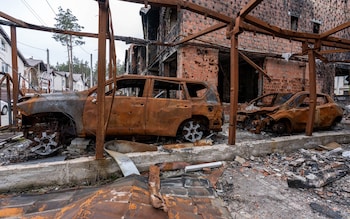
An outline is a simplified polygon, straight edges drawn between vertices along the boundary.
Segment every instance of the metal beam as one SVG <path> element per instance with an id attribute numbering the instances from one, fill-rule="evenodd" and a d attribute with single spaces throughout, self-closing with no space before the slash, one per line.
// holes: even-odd
<path id="1" fill-rule="evenodd" d="M 191 35 L 190 35 L 186 37 L 180 41 L 172 45 L 174 45 L 175 46 L 181 44 L 182 44 L 191 40 L 199 37 L 212 32 L 220 29 L 228 25 L 225 23 L 219 23 L 210 27 L 198 32 L 198 33 Z"/>
<path id="2" fill-rule="evenodd" d="M 232 18 L 223 14 L 217 12 L 207 8 L 198 5 L 188 1 L 176 0 L 146 0 L 148 1 L 140 0 L 123 0 L 121 1 L 143 4 L 147 3 L 146 4 L 159 6 L 166 7 L 177 7 L 179 8 L 188 10 L 202 15 L 206 17 L 212 18 L 219 21 L 229 24 L 232 20 Z"/>
<path id="3" fill-rule="evenodd" d="M 105 122 L 105 88 L 106 66 L 106 44 L 108 25 L 108 9 L 104 1 L 98 1 L 99 9 L 99 24 L 98 47 L 98 75 L 97 98 L 97 106 L 98 118 L 91 118 L 98 120 L 97 124 L 96 139 L 96 159 L 104 159 L 103 152 L 105 137 L 105 131 L 106 131 L 104 126 Z"/>
<path id="4" fill-rule="evenodd" d="M 317 98 L 316 89 L 316 68 L 315 57 L 315 53 L 311 48 L 308 52 L 309 70 L 309 101 L 310 99 L 309 106 L 309 114 L 306 126 L 306 135 L 308 136 L 312 136 L 313 129 L 315 117 L 316 102 Z"/>
<path id="5" fill-rule="evenodd" d="M 228 144 L 230 145 L 234 145 L 236 141 L 236 134 L 237 112 L 238 101 L 239 83 L 239 60 L 238 43 L 239 29 L 240 17 L 237 17 L 235 21 L 236 24 L 231 37 L 230 61 L 230 108 L 229 129 Z"/>
<path id="6" fill-rule="evenodd" d="M 270 83 L 271 79 L 270 76 L 264 71 L 266 70 L 264 70 L 250 59 L 241 52 L 239 52 L 239 54 L 244 60 L 258 71 L 264 75 L 269 81 Z"/>
<path id="7" fill-rule="evenodd" d="M 350 49 L 346 50 L 347 49 L 335 49 L 331 50 L 325 50 L 318 52 L 321 54 L 326 54 L 341 53 L 350 52 Z"/>
<path id="8" fill-rule="evenodd" d="M 264 0 L 252 0 L 246 4 L 240 11 L 238 15 L 242 18 L 243 18 L 249 13 Z"/>
<path id="9" fill-rule="evenodd" d="M 12 67 L 13 87 L 13 104 L 13 114 L 14 117 L 13 122 L 13 126 L 16 127 L 17 125 L 17 118 L 18 110 L 17 108 L 19 84 L 18 83 L 18 62 L 17 57 L 18 59 L 17 48 L 17 40 L 16 27 L 11 27 L 11 43 L 12 63 Z M 8 102 L 9 106 L 11 105 L 11 102 Z M 11 106 L 9 109 L 10 110 Z"/>
<path id="10" fill-rule="evenodd" d="M 321 34 L 320 36 L 321 40 L 323 38 L 325 38 L 333 34 L 343 30 L 350 27 L 350 21 L 345 23 L 344 23 L 332 29 Z"/>
<path id="11" fill-rule="evenodd" d="M 266 22 L 252 16 L 248 15 L 247 14 L 244 20 L 244 21 L 253 25 L 269 32 L 274 35 L 279 37 L 284 38 L 290 39 L 291 37 L 298 38 L 309 39 L 318 40 L 319 38 L 319 34 L 315 34 L 302 32 L 297 32 L 284 29 L 281 28 L 270 24 Z"/>

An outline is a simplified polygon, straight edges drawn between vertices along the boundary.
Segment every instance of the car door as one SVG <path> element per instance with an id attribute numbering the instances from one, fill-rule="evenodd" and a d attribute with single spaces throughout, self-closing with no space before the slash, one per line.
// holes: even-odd
<path id="1" fill-rule="evenodd" d="M 105 120 L 109 119 L 106 132 L 106 136 L 125 135 L 143 135 L 145 127 L 145 117 L 146 97 L 144 97 L 144 88 L 146 79 L 137 79 L 123 78 L 117 81 L 117 86 L 115 92 L 113 92 L 113 85 L 106 86 L 105 101 Z M 97 114 L 97 109 L 96 94 L 91 94 L 87 100 L 84 109 L 83 121 L 86 132 L 95 134 L 96 132 L 97 120 L 96 122 Z"/>
<path id="2" fill-rule="evenodd" d="M 296 130 L 300 131 L 305 130 L 308 120 L 309 116 L 310 104 L 310 99 L 309 94 L 303 94 L 296 98 L 295 103 L 295 107 L 291 109 L 291 113 L 293 121 L 293 129 Z M 314 128 L 318 128 L 320 120 L 319 116 L 320 114 L 320 110 L 317 106 L 315 109 Z"/>
<path id="3" fill-rule="evenodd" d="M 163 80 L 158 79 L 154 79 L 152 85 L 152 89 L 153 88 L 147 101 L 146 112 L 146 134 L 150 135 L 165 136 L 175 136 L 178 128 L 183 121 L 191 117 L 192 113 L 192 109 L 191 102 L 188 97 L 183 83 Z"/>

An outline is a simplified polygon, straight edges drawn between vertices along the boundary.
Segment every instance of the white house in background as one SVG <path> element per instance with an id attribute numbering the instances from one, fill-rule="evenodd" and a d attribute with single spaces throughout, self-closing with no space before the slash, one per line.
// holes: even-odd
<path id="1" fill-rule="evenodd" d="M 26 60 L 27 64 L 22 78 L 21 77 L 20 89 L 25 93 L 41 92 L 45 92 L 46 94 L 47 90 L 45 88 L 43 91 L 42 82 L 42 78 L 43 72 L 47 71 L 45 63 L 41 60 L 30 58 Z"/>
<path id="2" fill-rule="evenodd" d="M 12 76 L 13 76 L 12 72 L 12 56 L 11 41 L 9 37 L 2 27 L 0 25 L 0 66 L 1 64 L 0 72 L 7 73 L 8 73 Z M 17 50 L 17 56 L 18 54 L 17 60 L 18 70 L 18 74 L 19 74 L 23 75 L 26 63 L 26 61 L 22 54 Z"/>
<path id="3" fill-rule="evenodd" d="M 73 74 L 73 90 L 76 91 L 80 91 L 85 90 L 89 87 L 87 86 L 86 85 L 86 81 L 84 79 L 83 74 Z"/>
<path id="4" fill-rule="evenodd" d="M 350 77 L 349 75 L 344 75 L 346 76 L 337 76 L 335 77 L 334 86 L 334 94 L 337 95 L 350 95 L 350 87 L 349 83 Z"/>
<path id="5" fill-rule="evenodd" d="M 45 81 L 49 81 L 49 78 L 50 76 L 52 80 L 51 87 L 52 91 L 50 92 L 58 92 L 69 91 L 68 79 L 69 77 L 69 72 L 59 71 L 55 71 L 55 70 L 48 76 L 46 76 L 47 80 Z M 82 76 L 82 74 L 73 74 L 73 90 L 76 91 L 81 91 L 87 89 L 87 86 L 84 85 L 86 84 Z M 45 85 L 48 86 L 48 84 Z"/>

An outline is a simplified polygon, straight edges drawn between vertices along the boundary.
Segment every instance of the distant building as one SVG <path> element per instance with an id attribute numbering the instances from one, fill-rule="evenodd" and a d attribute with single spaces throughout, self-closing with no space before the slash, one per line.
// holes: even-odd
<path id="1" fill-rule="evenodd" d="M 2 27 L 0 25 L 0 72 L 5 73 L 9 73 L 12 77 L 12 71 L 13 73 L 12 66 L 12 56 L 11 41 L 9 37 Z M 18 50 L 17 52 L 18 56 L 17 58 L 18 70 L 17 74 L 22 74 L 24 73 L 25 65 L 27 64 L 25 59 L 22 54 Z"/>
<path id="2" fill-rule="evenodd" d="M 43 74 L 47 69 L 45 63 L 41 60 L 30 58 L 26 60 L 27 64 L 24 73 L 23 77 L 21 78 L 21 82 L 20 89 L 25 93 L 42 92 L 47 93 L 47 89 L 41 90 L 43 89 L 42 84 L 43 78 Z"/>
<path id="3" fill-rule="evenodd" d="M 69 72 L 59 71 L 55 71 L 54 69 L 50 75 L 50 76 L 52 79 L 51 85 L 50 87 L 53 93 L 54 92 L 60 92 L 69 91 L 69 87 L 68 82 Z M 87 89 L 86 82 L 82 74 L 73 73 L 73 91 L 81 91 Z"/>

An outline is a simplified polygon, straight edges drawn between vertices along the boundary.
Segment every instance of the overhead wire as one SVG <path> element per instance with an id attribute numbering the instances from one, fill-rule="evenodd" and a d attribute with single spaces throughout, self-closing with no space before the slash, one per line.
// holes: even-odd
<path id="1" fill-rule="evenodd" d="M 22 42 L 17 41 L 18 43 L 31 48 L 43 51 L 46 51 L 46 49 L 44 49 L 36 47 L 26 44 Z"/>
<path id="2" fill-rule="evenodd" d="M 21 0 L 23 3 L 27 8 L 38 20 L 41 24 L 47 26 L 47 25 L 44 21 L 35 11 L 26 1 L 27 0 Z"/>
<path id="3" fill-rule="evenodd" d="M 55 11 L 51 5 L 48 1 L 49 0 L 46 0 L 47 3 L 51 10 L 55 15 L 56 16 L 57 15 Z"/>

